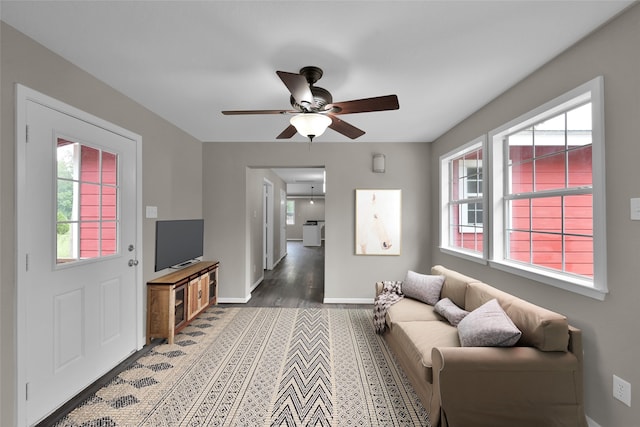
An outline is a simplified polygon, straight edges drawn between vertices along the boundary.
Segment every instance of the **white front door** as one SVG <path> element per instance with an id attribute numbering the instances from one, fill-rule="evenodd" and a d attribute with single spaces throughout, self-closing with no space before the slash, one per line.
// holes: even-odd
<path id="1" fill-rule="evenodd" d="M 19 244 L 18 277 L 20 290 L 18 303 L 19 331 L 24 326 L 24 336 L 19 343 L 19 391 L 24 380 L 23 420 L 28 425 L 38 422 L 135 351 L 141 324 L 138 311 L 139 297 L 137 278 L 136 201 L 137 180 L 136 141 L 32 100 L 26 100 L 24 107 L 26 111 L 27 135 L 19 165 L 24 174 L 18 179 L 19 200 L 18 237 Z"/>

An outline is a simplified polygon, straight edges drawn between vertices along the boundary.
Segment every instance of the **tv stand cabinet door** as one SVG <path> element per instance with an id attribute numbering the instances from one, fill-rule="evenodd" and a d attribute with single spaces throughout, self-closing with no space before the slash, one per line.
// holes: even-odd
<path id="1" fill-rule="evenodd" d="M 200 292 L 200 277 L 190 280 L 188 287 L 188 293 L 187 320 L 190 321 L 194 318 L 198 311 L 198 303 Z"/>

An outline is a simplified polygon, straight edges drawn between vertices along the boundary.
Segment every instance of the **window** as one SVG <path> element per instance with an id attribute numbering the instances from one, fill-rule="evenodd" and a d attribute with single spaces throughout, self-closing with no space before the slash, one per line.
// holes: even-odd
<path id="1" fill-rule="evenodd" d="M 468 255 L 475 259 L 485 259 L 484 248 L 484 224 L 485 216 L 483 210 L 484 202 L 483 151 L 486 138 L 482 137 L 467 144 L 462 148 L 441 157 L 440 161 L 441 177 L 442 211 L 441 246 L 442 250 L 449 250 L 461 255 Z"/>
<path id="2" fill-rule="evenodd" d="M 57 143 L 57 208 L 56 231 L 57 235 L 56 256 L 57 264 L 112 255 L 117 253 L 118 217 L 118 155 L 60 138 Z"/>
<path id="3" fill-rule="evenodd" d="M 606 249 L 604 229 L 604 156 L 602 98 L 602 78 L 597 78 L 492 132 L 490 136 L 492 147 L 492 205 L 492 260 L 497 267 L 560 287 L 599 298 L 606 292 Z"/>
<path id="4" fill-rule="evenodd" d="M 461 188 L 460 200 L 482 200 L 483 193 L 482 188 L 482 171 L 481 160 L 482 153 L 480 149 L 475 155 L 481 158 L 470 160 L 466 159 L 458 161 L 459 165 L 459 175 L 457 179 L 457 183 L 464 183 Z M 483 222 L 482 202 L 472 202 L 470 203 L 462 203 L 459 205 L 460 209 L 460 233 L 474 233 L 478 231 L 482 232 Z"/>
<path id="5" fill-rule="evenodd" d="M 287 200 L 286 209 L 286 224 L 289 225 L 295 225 L 295 200 Z"/>

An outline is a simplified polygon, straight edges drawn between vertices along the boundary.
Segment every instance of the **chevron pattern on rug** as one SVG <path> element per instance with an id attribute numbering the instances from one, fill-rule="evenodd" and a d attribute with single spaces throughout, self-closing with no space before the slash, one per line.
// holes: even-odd
<path id="1" fill-rule="evenodd" d="M 429 426 L 428 415 L 381 337 L 374 333 L 372 310 L 358 309 L 235 308 L 211 307 L 178 335 L 173 345 L 161 344 L 138 360 L 56 425 L 65 427 L 132 426 L 274 426 L 333 426 L 387 427 L 392 426 Z"/>
<path id="2" fill-rule="evenodd" d="M 297 315 L 290 348 L 281 375 L 281 379 L 276 400 L 273 405 L 271 422 L 271 426 L 292 425 L 330 426 L 333 413 L 332 368 L 328 318 L 328 312 L 324 310 L 303 310 Z"/>

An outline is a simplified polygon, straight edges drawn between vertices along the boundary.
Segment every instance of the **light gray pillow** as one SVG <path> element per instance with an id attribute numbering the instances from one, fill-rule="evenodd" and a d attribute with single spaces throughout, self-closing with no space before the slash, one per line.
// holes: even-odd
<path id="1" fill-rule="evenodd" d="M 515 345 L 521 337 L 521 333 L 501 307 L 496 299 L 492 299 L 486 303 L 469 313 L 458 325 L 458 333 L 461 345 L 464 347 L 509 347 Z"/>
<path id="2" fill-rule="evenodd" d="M 435 305 L 438 302 L 445 277 L 438 275 L 430 275 L 420 274 L 413 271 L 408 271 L 401 288 L 403 294 L 407 297 L 421 301 L 431 305 Z"/>
<path id="3" fill-rule="evenodd" d="M 457 326 L 461 320 L 469 314 L 469 312 L 459 307 L 452 301 L 448 298 L 444 298 L 437 302 L 434 307 L 434 311 L 442 316 L 447 319 L 450 324 L 454 326 Z"/>

